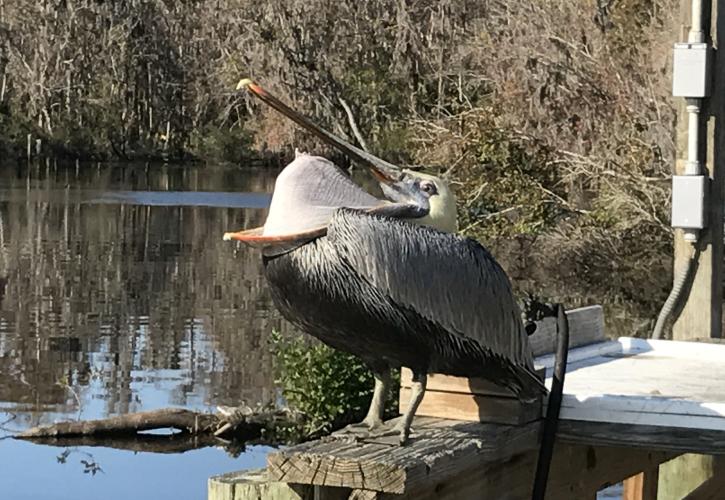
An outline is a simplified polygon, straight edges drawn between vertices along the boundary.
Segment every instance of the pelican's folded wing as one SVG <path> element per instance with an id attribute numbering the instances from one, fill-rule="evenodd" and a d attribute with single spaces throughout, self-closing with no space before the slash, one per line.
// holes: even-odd
<path id="1" fill-rule="evenodd" d="M 340 254 L 352 268 L 372 285 L 400 305 L 411 309 L 455 334 L 476 340 L 484 347 L 522 367 L 533 368 L 532 357 L 518 307 L 512 293 L 508 277 L 487 250 L 475 240 L 398 220 L 363 213 L 359 211 L 341 209 L 335 213 L 328 228 L 328 237 Z"/>

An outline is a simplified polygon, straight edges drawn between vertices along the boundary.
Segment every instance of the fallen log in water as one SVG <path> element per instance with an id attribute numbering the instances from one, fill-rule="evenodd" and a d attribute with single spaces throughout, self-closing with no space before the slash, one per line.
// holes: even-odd
<path id="1" fill-rule="evenodd" d="M 18 438 L 55 437 L 65 437 L 113 434 L 131 434 L 150 430 L 171 428 L 187 433 L 196 434 L 213 431 L 218 427 L 220 420 L 216 415 L 196 412 L 184 409 L 171 408 L 120 415 L 103 419 L 82 421 L 70 421 L 34 427 L 14 436 Z"/>
<path id="2" fill-rule="evenodd" d="M 234 409 L 225 409 L 216 414 L 198 412 L 177 408 L 167 408 L 115 416 L 103 419 L 80 421 L 70 421 L 38 426 L 16 434 L 14 438 L 62 446 L 105 446 L 137 451 L 176 452 L 207 446 L 226 443 L 230 440 L 249 440 L 258 439 L 264 435 L 273 436 L 277 427 L 291 425 L 300 416 L 286 409 L 242 406 Z M 175 429 L 177 433 L 164 435 L 146 434 L 146 430 Z"/>

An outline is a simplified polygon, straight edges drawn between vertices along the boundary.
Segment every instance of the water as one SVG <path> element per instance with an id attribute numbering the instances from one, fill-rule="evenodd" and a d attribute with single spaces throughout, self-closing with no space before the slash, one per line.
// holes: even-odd
<path id="1" fill-rule="evenodd" d="M 223 232 L 258 226 L 263 222 L 276 171 L 205 167 L 120 167 L 86 168 L 5 167 L 0 170 L 0 425 L 0 438 L 10 432 L 60 420 L 87 419 L 171 406 L 210 411 L 218 404 L 265 403 L 276 397 L 266 336 L 274 329 L 288 329 L 272 306 L 262 275 L 258 253 L 220 239 Z M 0 499 L 206 499 L 207 477 L 225 472 L 263 466 L 269 447 L 249 445 L 236 459 L 221 448 L 202 448 L 178 454 L 123 451 L 101 447 L 52 447 L 5 439 L 0 440 Z M 598 498 L 621 498 L 621 488 L 612 488 Z"/>
<path id="2" fill-rule="evenodd" d="M 266 339 L 271 329 L 287 329 L 271 305 L 256 253 L 221 240 L 224 231 L 253 227 L 262 223 L 276 172 L 206 167 L 139 167 L 23 168 L 5 165 L 0 171 L 0 296 L 0 434 L 62 419 L 87 419 L 170 406 L 212 411 L 216 405 L 265 402 L 275 397 Z M 96 447 L 52 447 L 5 439 L 0 441 L 0 499 L 47 499 L 206 498 L 206 479 L 213 474 L 263 465 L 268 448 L 250 445 L 237 459 L 214 447 L 177 454 L 140 453 Z"/>

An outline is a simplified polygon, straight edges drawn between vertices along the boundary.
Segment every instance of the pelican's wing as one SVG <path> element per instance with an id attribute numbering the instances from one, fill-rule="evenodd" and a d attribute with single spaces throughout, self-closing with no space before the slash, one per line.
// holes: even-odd
<path id="1" fill-rule="evenodd" d="M 358 274 L 393 301 L 440 325 L 453 334 L 474 339 L 487 349 L 522 367 L 532 368 L 532 358 L 526 334 L 508 277 L 486 249 L 474 240 L 397 220 L 385 218 L 350 210 L 337 210 L 328 228 L 328 237 L 345 260 Z"/>

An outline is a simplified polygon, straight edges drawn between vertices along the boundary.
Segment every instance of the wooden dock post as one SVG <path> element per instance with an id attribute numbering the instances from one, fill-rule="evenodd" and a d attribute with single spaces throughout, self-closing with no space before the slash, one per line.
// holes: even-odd
<path id="1" fill-rule="evenodd" d="M 658 487 L 659 467 L 655 466 L 627 479 L 624 483 L 623 500 L 657 500 L 658 496 Z"/>
<path id="2" fill-rule="evenodd" d="M 725 169 L 715 167 L 724 160 L 721 156 L 725 151 L 725 129 L 721 121 L 725 114 L 723 107 L 723 99 L 718 96 L 717 89 L 725 85 L 725 64 L 713 67 L 713 97 L 707 100 L 703 107 L 703 117 L 701 121 L 700 148 L 707 160 L 704 166 L 711 180 L 710 197 L 708 207 L 708 228 L 700 232 L 699 247 L 701 251 L 694 280 L 684 303 L 682 310 L 673 327 L 673 340 L 686 340 L 709 337 L 721 338 L 722 320 L 723 221 L 723 188 L 725 184 Z M 687 155 L 688 114 L 684 98 L 676 98 L 678 107 L 677 142 L 678 158 Z M 675 234 L 675 257 L 674 270 L 677 274 L 683 269 L 692 254 L 692 244 L 684 240 L 682 230 L 676 229 Z M 690 0 L 682 0 L 683 22 L 680 38 L 686 39 L 690 21 Z M 712 41 L 709 31 L 710 16 L 706 14 L 703 18 L 703 28 L 707 33 L 707 40 Z M 685 160 L 678 160 L 675 166 L 677 174 L 684 174 Z M 708 12 L 712 5 L 711 0 L 703 0 L 703 11 Z"/>
<path id="3" fill-rule="evenodd" d="M 725 64 L 713 64 L 712 73 L 712 95 L 704 107 L 708 120 L 702 120 L 700 150 L 706 153 L 706 168 L 712 182 L 711 186 L 708 219 L 708 229 L 701 234 L 701 255 L 690 293 L 679 317 L 673 327 L 673 340 L 689 340 L 702 337 L 718 338 L 722 336 L 723 268 L 723 214 L 725 178 L 725 169 L 722 165 L 725 148 L 725 101 L 720 94 L 725 82 Z M 696 455 L 684 455 L 662 466 L 659 475 L 659 500 L 679 499 L 713 476 L 715 468 L 712 456 Z M 725 40 L 725 16 L 719 16 L 718 12 L 725 12 L 725 1 L 717 0 L 714 7 L 712 0 L 703 0 L 702 5 L 704 15 L 702 24 L 708 42 Z M 677 156 L 682 158 L 687 152 L 687 116 L 684 99 L 678 99 Z M 690 244 L 683 240 L 681 231 L 677 229 L 675 239 L 675 273 L 680 272 L 688 259 L 691 251 Z M 678 36 L 679 40 L 685 40 L 691 24 L 691 0 L 680 0 L 681 20 Z M 684 161 L 677 161 L 676 168 L 678 175 L 684 168 Z M 711 33 L 711 26 L 714 26 L 714 38 Z"/>

